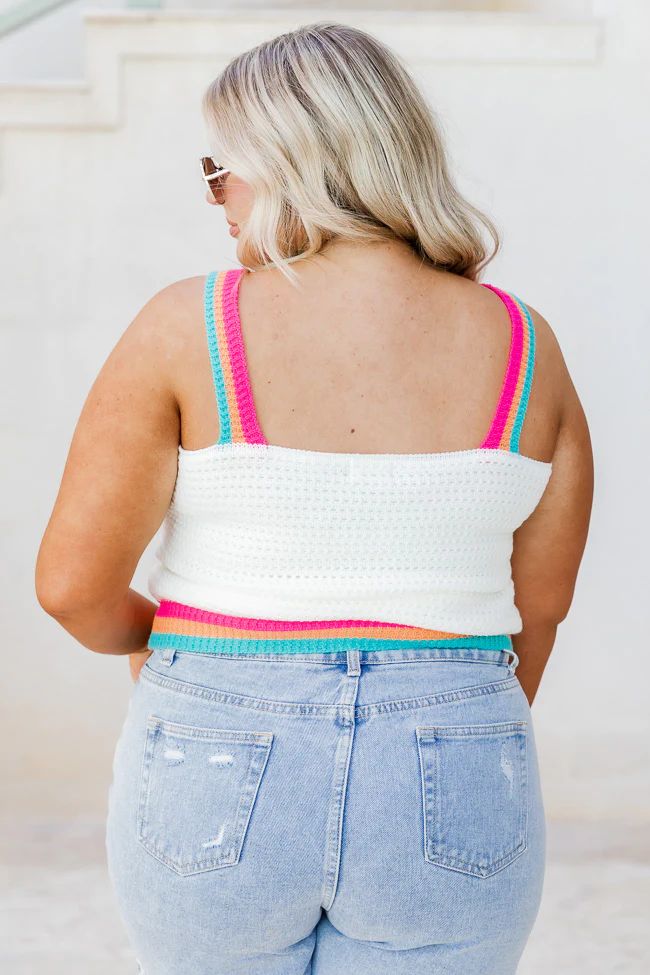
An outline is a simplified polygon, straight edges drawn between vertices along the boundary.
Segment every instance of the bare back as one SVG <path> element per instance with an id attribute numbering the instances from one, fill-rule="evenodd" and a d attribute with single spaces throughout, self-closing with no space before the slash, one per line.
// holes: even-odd
<path id="1" fill-rule="evenodd" d="M 510 347 L 510 321 L 503 303 L 487 289 L 471 281 L 428 267 L 398 244 L 344 254 L 337 248 L 336 260 L 325 258 L 293 265 L 301 282 L 296 289 L 275 269 L 245 274 L 239 288 L 239 312 L 256 411 L 266 440 L 272 444 L 321 451 L 368 453 L 415 453 L 473 449 L 483 441 L 501 389 Z M 219 424 L 205 343 L 202 297 L 205 277 L 195 277 L 189 294 L 194 322 L 185 355 L 178 359 L 178 397 L 181 410 L 181 444 L 189 450 L 215 443 L 219 436 Z M 561 404 L 552 375 L 560 369 L 553 336 L 544 320 L 535 315 L 537 342 L 535 375 L 520 443 L 520 452 L 543 461 L 551 460 L 557 435 Z"/>

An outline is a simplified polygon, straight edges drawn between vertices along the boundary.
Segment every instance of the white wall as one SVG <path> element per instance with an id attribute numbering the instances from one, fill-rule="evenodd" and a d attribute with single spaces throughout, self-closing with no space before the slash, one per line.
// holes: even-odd
<path id="1" fill-rule="evenodd" d="M 495 216 L 504 233 L 504 251 L 490 270 L 489 279 L 515 291 L 545 315 L 554 327 L 589 418 L 596 461 L 596 491 L 590 539 L 569 618 L 562 626 L 533 709 L 548 815 L 648 819 L 648 686 L 650 682 L 647 554 L 649 301 L 646 287 L 649 149 L 647 119 L 649 10 L 642 0 L 600 5 L 603 23 L 573 26 L 505 18 L 367 14 L 337 15 L 379 35 L 408 59 L 439 110 L 465 192 Z M 113 749 L 131 687 L 126 660 L 87 652 L 40 610 L 32 592 L 36 550 L 52 507 L 73 429 L 89 386 L 121 332 L 152 293 L 173 280 L 235 263 L 234 247 L 218 214 L 205 204 L 195 159 L 206 145 L 198 101 L 205 85 L 233 53 L 311 18 L 286 13 L 275 16 L 93 17 L 88 20 L 88 86 L 0 87 L 0 224 L 2 228 L 2 433 L 5 446 L 2 568 L 4 665 L 2 681 L 6 795 L 11 806 L 38 811 L 103 812 Z M 151 545 L 133 582 L 144 590 Z"/>
<path id="2" fill-rule="evenodd" d="M 348 4 L 343 0 L 132 0 L 68 0 L 48 14 L 28 23 L 4 36 L 0 35 L 0 83 L 41 79 L 68 79 L 82 76 L 84 72 L 84 15 L 86 11 L 104 9 L 113 10 L 132 7 L 159 6 L 168 10 L 254 10 L 283 9 L 306 10 L 308 19 L 313 20 L 323 13 L 328 19 L 337 15 L 337 10 L 352 7 L 356 10 L 382 10 L 398 8 L 411 11 L 444 9 L 451 10 L 537 11 L 569 17 L 583 17 L 591 12 L 592 0 L 353 0 Z M 23 0 L 0 0 L 0 15 L 23 3 Z"/>
<path id="3" fill-rule="evenodd" d="M 27 23 L 4 36 L 0 36 L 0 83 L 28 82 L 34 80 L 82 78 L 84 71 L 84 14 L 88 7 L 114 9 L 127 6 L 126 0 L 92 0 L 91 5 L 85 0 L 70 0 L 47 14 Z M 23 1 L 21 0 L 2 0 L 1 13 L 7 13 Z"/>

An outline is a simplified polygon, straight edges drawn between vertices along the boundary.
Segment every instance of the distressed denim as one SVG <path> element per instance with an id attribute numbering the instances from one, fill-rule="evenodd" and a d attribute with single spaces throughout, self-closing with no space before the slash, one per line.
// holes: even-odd
<path id="1" fill-rule="evenodd" d="M 107 866 L 119 910 L 143 975 L 439 975 L 511 975 L 515 972 L 540 906 L 545 866 L 545 820 L 531 711 L 515 672 L 519 660 L 514 652 L 477 649 L 357 650 L 310 654 L 219 654 L 157 650 L 150 656 L 133 688 L 114 758 L 106 825 Z"/>

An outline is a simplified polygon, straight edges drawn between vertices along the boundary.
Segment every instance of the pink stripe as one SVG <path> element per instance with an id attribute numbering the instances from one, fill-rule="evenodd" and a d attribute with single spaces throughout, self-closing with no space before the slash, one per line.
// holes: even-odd
<path id="1" fill-rule="evenodd" d="M 235 386 L 235 392 L 243 435 L 247 442 L 264 444 L 268 443 L 259 426 L 251 390 L 238 308 L 238 288 L 246 268 L 228 270 L 225 274 L 223 290 L 223 303 L 224 325 Z"/>
<path id="2" fill-rule="evenodd" d="M 168 600 L 162 600 L 156 614 L 161 617 L 168 617 L 226 626 L 242 626 L 248 629 L 287 631 L 303 629 L 324 629 L 363 626 L 373 626 L 405 628 L 405 624 L 363 620 L 330 620 L 316 621 L 312 620 L 300 621 L 268 620 L 256 618 L 250 618 L 227 615 L 205 610 Z"/>
<path id="3" fill-rule="evenodd" d="M 507 307 L 511 321 L 511 341 L 507 368 L 500 396 L 490 429 L 481 447 L 486 448 L 499 447 L 502 434 L 506 424 L 515 392 L 522 358 L 523 340 L 523 324 L 520 310 L 507 293 L 493 285 L 485 284 L 484 287 L 488 288 L 498 295 Z"/>

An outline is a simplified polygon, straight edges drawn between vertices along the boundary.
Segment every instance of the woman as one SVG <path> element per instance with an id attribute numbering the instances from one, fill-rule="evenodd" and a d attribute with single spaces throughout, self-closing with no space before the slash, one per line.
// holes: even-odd
<path id="1" fill-rule="evenodd" d="M 106 833 L 109 872 L 129 936 L 145 975 L 331 975 L 373 973 L 505 975 L 515 972 L 539 908 L 544 873 L 545 821 L 530 705 L 571 599 L 587 535 L 593 480 L 590 433 L 551 326 L 516 295 L 476 280 L 497 245 L 492 225 L 454 187 L 430 108 L 399 60 L 373 37 L 347 26 L 321 22 L 278 37 L 236 57 L 209 87 L 203 101 L 217 160 L 203 159 L 208 201 L 221 207 L 237 244 L 238 266 L 175 282 L 154 296 L 131 323 L 99 374 L 82 412 L 37 565 L 38 600 L 78 641 L 97 653 L 128 654 L 135 685 L 115 755 Z M 154 602 L 128 588 L 141 553 L 162 523 L 165 529 L 148 585 Z M 494 238 L 487 252 L 480 230 Z"/>

